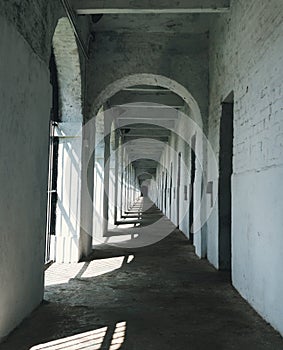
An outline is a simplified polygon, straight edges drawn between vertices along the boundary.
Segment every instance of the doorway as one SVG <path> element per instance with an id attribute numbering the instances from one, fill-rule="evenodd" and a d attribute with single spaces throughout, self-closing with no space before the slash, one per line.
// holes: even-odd
<path id="1" fill-rule="evenodd" d="M 161 184 L 162 182 L 161 189 L 161 209 L 164 213 L 164 200 L 165 196 L 164 191 L 164 180 L 165 182 L 164 170 L 162 173 L 162 177 Z"/>
<path id="2" fill-rule="evenodd" d="M 218 191 L 219 221 L 219 270 L 231 271 L 231 228 L 232 216 L 231 212 L 232 208 L 231 199 L 231 178 L 233 171 L 233 129 L 234 107 L 234 103 L 233 92 L 224 101 L 222 104 L 222 110 L 220 126 L 220 141 L 219 164 L 219 187 Z"/>
<path id="3" fill-rule="evenodd" d="M 190 197 L 189 218 L 189 224 L 190 240 L 193 245 L 194 243 L 193 222 L 194 220 L 194 186 L 196 174 L 196 157 L 195 153 L 196 143 L 196 135 L 193 135 L 191 139 L 191 153 L 190 157 L 191 163 L 190 186 Z"/>
<path id="4" fill-rule="evenodd" d="M 177 225 L 178 229 L 180 225 L 180 193 L 181 175 L 181 159 L 182 157 L 181 152 L 179 152 L 178 157 L 178 166 L 177 183 Z"/>
<path id="5" fill-rule="evenodd" d="M 52 97 L 52 108 L 50 118 L 50 125 L 49 158 L 48 181 L 47 204 L 47 211 L 46 234 L 45 257 L 45 263 L 47 264 L 51 261 L 55 261 L 55 245 L 56 223 L 56 216 L 57 198 L 58 200 L 57 191 L 58 161 L 59 139 L 55 135 L 55 130 L 56 126 L 59 121 L 59 90 L 57 70 L 54 53 L 52 49 L 50 61 L 50 80 L 52 87 L 53 94 Z"/>
<path id="6" fill-rule="evenodd" d="M 167 172 L 166 170 L 165 179 L 165 184 L 164 191 L 165 195 L 164 208 L 164 213 L 166 217 L 167 215 L 167 187 L 168 177 Z"/>
<path id="7" fill-rule="evenodd" d="M 170 170 L 170 181 L 169 192 L 170 190 L 169 197 L 169 208 L 170 212 L 169 215 L 170 221 L 172 218 L 172 199 L 173 183 L 173 165 L 171 161 Z"/>

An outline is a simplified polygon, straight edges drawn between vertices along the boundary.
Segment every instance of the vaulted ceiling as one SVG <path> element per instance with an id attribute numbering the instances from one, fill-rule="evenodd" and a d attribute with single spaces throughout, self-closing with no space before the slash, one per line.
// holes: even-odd
<path id="1" fill-rule="evenodd" d="M 71 5 L 78 16 L 90 16 L 93 32 L 100 34 L 111 32 L 119 34 L 124 33 L 159 33 L 179 36 L 179 46 L 183 47 L 185 45 L 181 40 L 181 36 L 188 34 L 203 34 L 209 31 L 211 19 L 218 14 L 229 10 L 230 0 L 134 0 L 70 0 Z M 157 87 L 143 86 L 135 86 L 120 91 L 108 101 L 108 106 L 120 108 L 118 115 L 115 122 L 120 129 L 124 144 L 128 154 L 134 165 L 138 174 L 143 178 L 147 178 L 150 174 L 154 177 L 156 167 L 164 148 L 168 144 L 171 132 L 167 129 L 174 128 L 178 115 L 178 111 L 184 107 L 184 101 L 169 90 Z M 198 45 L 202 45 L 197 39 Z"/>
<path id="2" fill-rule="evenodd" d="M 127 153 L 137 171 L 137 175 L 144 179 L 150 175 L 154 176 L 156 171 L 156 167 L 164 149 L 169 142 L 171 133 L 170 129 L 174 129 L 176 121 L 178 117 L 178 111 L 184 107 L 184 102 L 179 96 L 164 88 L 148 86 L 135 86 L 121 91 L 111 98 L 108 102 L 108 107 L 113 108 L 118 108 L 119 112 L 115 120 L 116 126 L 120 129 L 124 146 L 125 145 Z"/>

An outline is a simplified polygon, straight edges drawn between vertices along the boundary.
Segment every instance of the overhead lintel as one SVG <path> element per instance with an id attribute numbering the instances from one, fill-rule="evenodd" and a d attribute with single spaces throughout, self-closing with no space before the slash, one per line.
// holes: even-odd
<path id="1" fill-rule="evenodd" d="M 117 0 L 114 2 L 110 0 L 73 0 L 72 3 L 74 10 L 80 15 L 107 14 L 171 14 L 194 13 L 220 13 L 229 11 L 230 7 L 230 0 L 157 0 L 153 1 L 149 0 Z"/>

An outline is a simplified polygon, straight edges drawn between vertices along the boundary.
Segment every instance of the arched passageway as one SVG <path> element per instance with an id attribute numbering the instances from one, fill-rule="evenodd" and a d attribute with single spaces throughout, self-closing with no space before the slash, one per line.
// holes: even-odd
<path id="1" fill-rule="evenodd" d="M 50 138 L 49 185 L 48 194 L 49 194 L 47 218 L 48 223 L 46 237 L 46 262 L 53 261 L 69 263 L 78 261 L 79 252 L 81 202 L 81 168 L 82 138 L 81 134 L 83 117 L 82 116 L 82 76 L 80 60 L 76 39 L 70 24 L 68 18 L 64 17 L 58 21 L 53 37 L 52 46 L 52 64 L 53 76 L 56 72 L 56 85 L 53 84 L 53 108 L 51 114 Z"/>
<path id="2" fill-rule="evenodd" d="M 117 0 L 110 5 L 97 0 L 19 1 L 0 1 L 0 112 L 0 168 L 1 191 L 0 212 L 0 343 L 44 298 L 44 271 L 47 267 L 45 302 L 2 348 L 35 350 L 61 347 L 115 349 L 149 347 L 167 349 L 205 348 L 282 349 L 282 339 L 248 308 L 232 288 L 231 284 L 267 322 L 283 335 L 282 275 L 279 270 L 283 263 L 282 244 L 282 127 L 282 1 L 171 0 Z M 49 186 L 47 191 L 48 138 L 50 138 Z M 211 269 L 205 258 L 218 270 L 230 270 L 228 274 Z M 54 53 L 51 62 L 52 78 L 49 69 L 51 45 Z M 52 265 L 44 265 L 44 249 L 47 262 L 57 261 Z"/>
<path id="3" fill-rule="evenodd" d="M 202 130 L 202 120 L 198 104 L 187 89 L 172 79 L 163 76 L 151 74 L 134 74 L 126 77 L 110 84 L 95 100 L 92 107 L 93 118 L 86 124 L 88 129 L 96 130 L 96 149 L 94 195 L 94 219 L 93 244 L 111 243 L 108 233 L 108 227 L 114 227 L 125 219 L 124 215 L 134 204 L 141 192 L 140 183 L 137 178 L 141 172 L 150 172 L 151 178 L 147 180 L 147 194 L 169 218 L 175 224 L 189 237 L 195 236 L 194 242 L 198 256 L 206 256 L 206 231 L 202 228 L 205 210 L 208 218 L 211 208 L 207 210 L 202 200 L 202 181 L 206 176 L 203 166 L 205 162 L 204 148 L 211 150 Z M 196 174 L 191 181 L 191 162 L 189 158 L 198 152 L 196 166 Z M 191 197 L 195 202 L 195 213 L 189 210 Z M 165 169 L 165 174 L 161 188 L 159 178 Z M 178 155 L 183 153 L 187 156 L 183 161 Z M 216 164 L 213 164 L 215 173 L 217 177 Z M 191 145 L 192 137 L 196 141 Z M 171 166 L 172 174 L 168 173 Z M 193 147 L 192 152 L 187 151 Z M 194 185 L 188 185 L 193 181 Z M 193 187 L 194 193 L 190 192 Z"/>
<path id="4" fill-rule="evenodd" d="M 208 348 L 216 349 L 222 346 L 228 350 L 234 350 L 236 345 L 243 349 L 252 347 L 258 350 L 280 350 L 282 346 L 281 338 L 268 327 L 250 308 L 233 289 L 225 273 L 220 274 L 211 267 L 207 261 L 200 262 L 195 256 L 192 247 L 182 233 L 171 224 L 172 234 L 158 243 L 148 247 L 123 249 L 112 246 L 97 248 L 86 261 L 76 264 L 59 265 L 55 264 L 46 271 L 46 293 L 45 297 L 48 302 L 34 313 L 0 349 L 5 350 L 15 349 L 20 350 L 58 350 L 63 348 L 104 349 L 110 350 L 123 349 L 144 350 L 146 342 L 154 349 L 170 350 L 175 349 L 182 350 L 197 343 L 197 349 L 204 350 Z M 139 207 L 145 205 L 148 209 L 143 211 L 141 224 L 144 229 L 150 225 L 152 231 L 162 232 L 170 223 L 147 197 L 143 203 L 138 202 L 131 211 L 135 217 Z M 123 229 L 123 235 L 133 236 L 133 224 Z M 246 332 L 235 333 L 235 329 L 243 330 L 243 326 Z M 158 226 L 151 226 L 158 219 Z M 214 327 L 211 329 L 212 320 Z M 218 335 L 217 329 L 221 329 Z"/>

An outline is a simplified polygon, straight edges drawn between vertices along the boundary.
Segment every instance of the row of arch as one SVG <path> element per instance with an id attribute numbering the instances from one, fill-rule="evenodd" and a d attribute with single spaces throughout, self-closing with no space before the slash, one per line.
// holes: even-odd
<path id="1" fill-rule="evenodd" d="M 82 130 L 84 122 L 96 116 L 101 107 L 105 105 L 108 100 L 123 89 L 139 85 L 145 85 L 166 88 L 183 99 L 189 116 L 201 131 L 203 123 L 200 110 L 197 102 L 186 88 L 172 79 L 161 75 L 144 73 L 132 74 L 115 81 L 110 84 L 91 101 L 90 115 L 83 115 L 83 105 L 88 103 L 84 99 L 87 95 L 82 91 L 86 88 L 82 84 L 85 66 L 82 61 L 72 28 L 67 18 L 61 18 L 58 22 L 53 39 L 53 48 L 57 70 L 58 84 L 58 99 L 59 111 L 56 126 L 52 136 L 57 140 L 57 158 L 55 166 L 59 167 L 57 172 L 58 180 L 55 189 L 57 193 L 55 211 L 53 202 L 53 213 L 48 213 L 49 221 L 54 223 L 53 231 L 57 236 L 56 250 L 54 254 L 61 262 L 81 259 L 81 255 L 87 255 L 91 248 L 91 240 L 88 236 L 92 225 L 92 215 L 86 218 L 86 213 L 90 213 L 91 209 L 84 197 L 89 190 L 88 175 L 82 163 L 90 158 L 83 146 L 89 138 L 93 138 L 95 133 L 95 127 L 91 130 L 87 130 L 87 134 Z M 50 242 L 50 232 L 47 232 L 47 241 Z M 57 216 L 50 220 L 50 215 Z M 54 166 L 51 159 L 50 164 Z"/>

